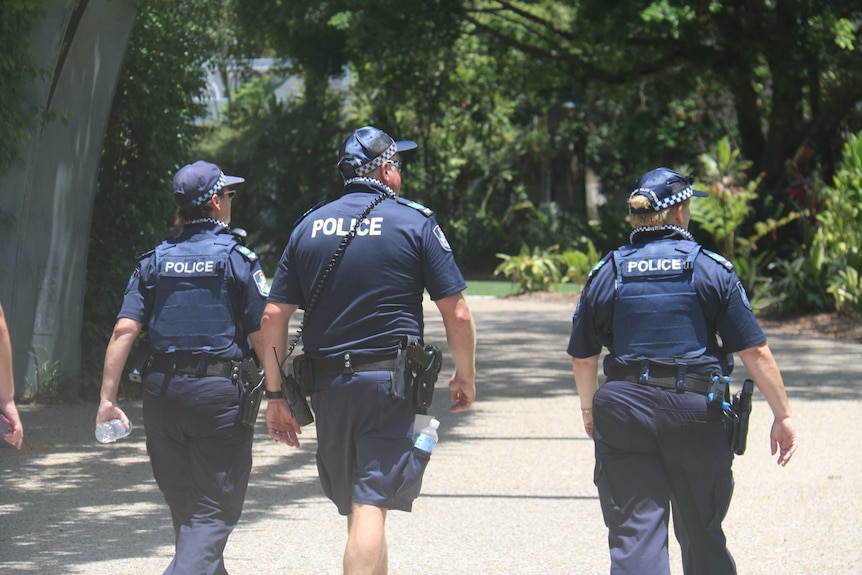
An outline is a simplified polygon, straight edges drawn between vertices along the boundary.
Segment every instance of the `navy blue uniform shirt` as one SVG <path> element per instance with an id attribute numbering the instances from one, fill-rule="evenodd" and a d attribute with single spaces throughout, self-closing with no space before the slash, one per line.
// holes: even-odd
<path id="1" fill-rule="evenodd" d="M 235 248 L 229 255 L 230 266 L 227 271 L 227 287 L 235 320 L 238 328 L 238 342 L 221 355 L 222 359 L 241 360 L 248 352 L 247 335 L 260 330 L 260 323 L 268 293 L 267 281 L 255 254 L 246 248 Z M 144 324 L 145 330 L 153 310 L 157 270 L 154 253 L 150 252 L 141 258 L 127 285 L 122 306 L 117 318 L 128 318 Z M 200 234 L 214 235 L 230 233 L 227 229 L 212 222 L 185 225 L 182 235 L 177 239 L 182 240 Z"/>
<path id="2" fill-rule="evenodd" d="M 403 335 L 422 336 L 424 328 L 422 302 L 425 289 L 434 301 L 464 291 L 466 284 L 455 262 L 450 246 L 430 211 L 417 204 L 411 207 L 406 200 L 387 198 L 373 209 L 359 228 L 326 284 L 303 332 L 304 350 L 313 357 L 322 358 L 345 352 L 381 352 L 394 350 Z M 347 186 L 342 197 L 309 213 L 295 228 L 283 254 L 274 278 L 269 301 L 306 307 L 310 293 L 354 221 L 383 189 L 371 180 Z"/>
<path id="3" fill-rule="evenodd" d="M 700 306 L 705 316 L 709 334 L 719 334 L 725 353 L 737 352 L 765 342 L 766 338 L 753 313 L 741 282 L 733 271 L 701 250 L 695 261 L 693 281 Z M 575 358 L 587 358 L 600 353 L 604 345 L 612 353 L 605 361 L 606 372 L 609 365 L 613 364 L 613 316 L 616 274 L 613 258 L 609 258 L 603 265 L 592 273 L 584 288 L 574 314 L 567 354 Z M 680 237 L 667 232 L 638 233 L 637 241 L 644 242 Z M 661 298 L 657 296 L 654 307 L 657 323 L 662 321 L 662 311 Z M 707 353 L 716 356 L 721 354 L 713 342 L 708 342 Z"/>

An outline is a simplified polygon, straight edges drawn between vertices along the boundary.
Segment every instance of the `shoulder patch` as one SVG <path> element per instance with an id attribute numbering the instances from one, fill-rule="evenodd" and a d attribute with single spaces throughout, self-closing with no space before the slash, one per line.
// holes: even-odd
<path id="1" fill-rule="evenodd" d="M 306 218 L 309 214 L 318 209 L 328 202 L 322 201 L 316 204 L 310 208 L 300 216 L 300 218 L 295 221 L 294 226 L 295 227 Z"/>
<path id="2" fill-rule="evenodd" d="M 249 261 L 253 262 L 257 260 L 258 258 L 256 254 L 253 251 L 246 247 L 238 244 L 234 249 L 242 255 Z"/>
<path id="3" fill-rule="evenodd" d="M 452 252 L 452 249 L 444 233 L 439 225 L 434 228 L 433 232 L 438 241 L 443 249 L 448 252 Z"/>
<path id="4" fill-rule="evenodd" d="M 420 212 L 426 217 L 431 217 L 433 214 L 433 210 L 417 202 L 403 198 L 399 197 L 397 200 L 398 203 L 412 208 Z"/>
<path id="5" fill-rule="evenodd" d="M 730 272 L 734 272 L 734 267 L 732 263 L 720 254 L 711 251 L 706 249 L 702 249 L 702 252 L 721 265 L 726 271 Z"/>
<path id="6" fill-rule="evenodd" d="M 254 272 L 253 277 L 259 293 L 264 298 L 268 297 L 270 290 L 268 282 L 263 271 L 259 269 Z"/>

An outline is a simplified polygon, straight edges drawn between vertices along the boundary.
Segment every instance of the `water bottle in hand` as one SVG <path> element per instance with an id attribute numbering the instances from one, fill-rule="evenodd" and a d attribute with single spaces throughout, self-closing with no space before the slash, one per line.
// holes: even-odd
<path id="1" fill-rule="evenodd" d="M 131 421 L 126 428 L 120 419 L 114 419 L 107 422 L 97 425 L 95 431 L 95 436 L 98 442 L 105 444 L 114 442 L 127 436 L 130 434 L 132 428 Z"/>
<path id="2" fill-rule="evenodd" d="M 422 429 L 417 436 L 414 442 L 414 447 L 427 453 L 431 453 L 438 440 L 438 435 L 437 431 L 440 422 L 436 419 L 431 419 L 429 425 Z"/>

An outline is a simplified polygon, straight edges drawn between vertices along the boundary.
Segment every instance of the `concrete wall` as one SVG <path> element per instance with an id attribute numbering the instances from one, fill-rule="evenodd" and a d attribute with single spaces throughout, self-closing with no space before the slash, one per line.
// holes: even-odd
<path id="1" fill-rule="evenodd" d="M 44 16 L 31 33 L 33 53 L 40 67 L 49 73 L 29 88 L 31 97 L 56 117 L 41 129 L 26 146 L 22 160 L 0 179 L 0 203 L 16 217 L 13 229 L 0 231 L 0 294 L 13 342 L 16 396 L 35 392 L 25 382 L 34 372 L 34 361 L 57 361 L 64 375 L 75 376 L 80 370 L 80 347 L 86 266 L 92 207 L 103 140 L 119 71 L 136 15 L 132 0 L 47 0 Z"/>

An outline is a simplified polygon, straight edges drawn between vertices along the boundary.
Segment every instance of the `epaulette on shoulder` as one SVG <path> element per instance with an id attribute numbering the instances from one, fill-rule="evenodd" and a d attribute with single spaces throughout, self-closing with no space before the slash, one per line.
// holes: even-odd
<path id="1" fill-rule="evenodd" d="M 397 200 L 398 203 L 412 208 L 420 212 L 426 217 L 431 217 L 434 212 L 429 208 L 417 202 L 407 199 L 399 197 Z"/>
<path id="2" fill-rule="evenodd" d="M 321 201 L 309 209 L 300 216 L 300 218 L 295 221 L 294 226 L 295 227 L 305 219 L 309 214 L 318 209 L 328 202 Z"/>
<path id="3" fill-rule="evenodd" d="M 242 245 L 237 243 L 234 248 L 234 250 L 241 254 L 245 259 L 251 262 L 257 261 L 258 257 L 255 252 L 248 248 Z"/>
<path id="4" fill-rule="evenodd" d="M 138 261 L 140 261 L 154 254 L 155 253 L 155 249 L 151 249 L 137 256 Z"/>
<path id="5" fill-rule="evenodd" d="M 596 263 L 589 273 L 587 279 L 587 283 L 591 280 L 606 263 L 612 258 L 613 252 L 609 252 Z"/>
<path id="6" fill-rule="evenodd" d="M 722 255 L 712 251 L 706 249 L 702 249 L 703 254 L 704 253 L 723 267 L 726 271 L 730 272 L 734 272 L 734 265 Z"/>

